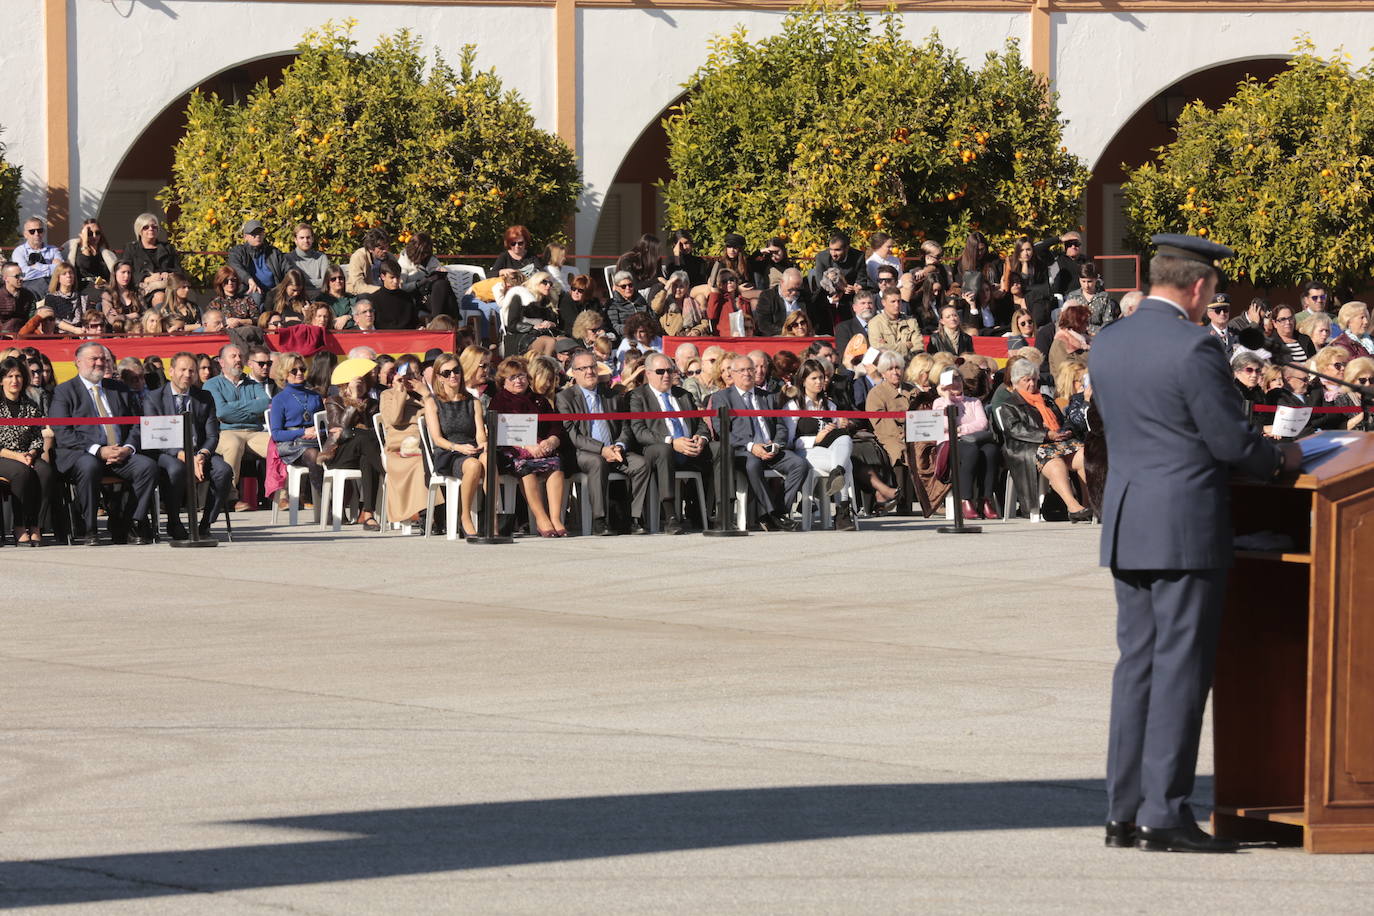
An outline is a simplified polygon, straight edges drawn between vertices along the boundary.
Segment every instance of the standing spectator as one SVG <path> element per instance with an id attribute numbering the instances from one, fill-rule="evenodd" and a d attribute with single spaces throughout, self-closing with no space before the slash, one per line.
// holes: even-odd
<path id="1" fill-rule="evenodd" d="M 38 297 L 24 285 L 22 267 L 11 261 L 3 264 L 3 289 L 0 289 L 0 332 L 14 335 L 19 332 L 35 309 Z"/>
<path id="2" fill-rule="evenodd" d="M 1327 313 L 1330 296 L 1326 287 L 1321 281 L 1308 281 L 1303 285 L 1301 293 L 1301 301 L 1302 309 L 1296 316 L 1295 321 L 1300 321 L 1311 314 Z"/>
<path id="3" fill-rule="evenodd" d="M 100 283 L 107 282 L 117 259 L 115 252 L 110 247 L 99 222 L 93 219 L 85 219 L 76 237 L 68 242 L 64 259 L 78 270 L 79 288 L 84 291 Z"/>
<path id="4" fill-rule="evenodd" d="M 852 295 L 861 287 L 867 287 L 869 279 L 862 253 L 851 248 L 849 238 L 844 232 L 835 231 L 829 238 L 827 249 L 817 254 L 811 274 L 812 283 L 818 286 L 828 269 L 835 268 L 840 270 L 845 284 L 843 291 L 845 295 Z"/>
<path id="5" fill-rule="evenodd" d="M 356 296 L 373 293 L 380 289 L 379 270 L 381 261 L 389 257 L 390 237 L 383 229 L 375 227 L 370 229 L 364 234 L 361 246 L 353 252 L 348 263 L 346 289 L 349 294 Z"/>
<path id="6" fill-rule="evenodd" d="M 173 273 L 182 270 L 180 256 L 168 241 L 160 238 L 160 222 L 154 214 L 145 212 L 139 215 L 134 222 L 135 238 L 124 248 L 123 257 L 132 266 L 132 283 L 147 293 L 164 287 Z"/>
<path id="7" fill-rule="evenodd" d="M 302 222 L 297 224 L 293 231 L 294 248 L 286 254 L 287 264 L 301 272 L 310 291 L 316 293 L 324 291 L 326 276 L 332 265 L 327 255 L 315 248 L 315 239 L 312 226 L 308 223 Z"/>
<path id="8" fill-rule="evenodd" d="M 242 243 L 231 248 L 227 256 L 228 265 L 234 269 L 248 294 L 261 306 L 265 298 L 282 279 L 291 266 L 285 255 L 266 239 L 263 223 L 256 219 L 250 219 L 242 225 Z"/>
<path id="9" fill-rule="evenodd" d="M 522 225 L 512 225 L 505 230 L 502 240 L 504 250 L 493 263 L 488 275 L 499 275 L 501 270 L 513 269 L 522 274 L 521 283 L 530 278 L 536 271 L 546 267 L 542 259 L 533 253 L 533 239 L 528 229 Z"/>
<path id="10" fill-rule="evenodd" d="M 878 268 L 886 264 L 894 269 L 894 276 L 901 274 L 902 261 L 893 253 L 894 241 L 886 232 L 876 231 L 869 236 L 869 243 L 870 253 L 866 260 L 865 265 L 870 287 L 878 289 Z"/>
<path id="11" fill-rule="evenodd" d="M 11 260 L 20 266 L 24 286 L 32 292 L 36 300 L 41 300 L 48 291 L 54 266 L 63 262 L 61 250 L 56 246 L 47 243 L 45 239 L 46 227 L 44 220 L 32 215 L 23 224 L 22 243 L 14 249 Z"/>

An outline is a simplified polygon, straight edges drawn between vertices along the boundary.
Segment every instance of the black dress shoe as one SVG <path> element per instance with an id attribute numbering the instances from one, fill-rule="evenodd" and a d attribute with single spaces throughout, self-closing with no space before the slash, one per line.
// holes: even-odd
<path id="1" fill-rule="evenodd" d="M 767 514 L 759 517 L 758 521 L 760 526 L 766 531 L 785 531 L 792 532 L 797 531 L 799 527 L 797 522 L 789 518 L 773 514 Z"/>
<path id="2" fill-rule="evenodd" d="M 129 543 L 136 545 L 149 545 L 156 541 L 156 531 L 152 525 L 145 521 L 136 523 L 134 531 L 129 539 Z"/>
<path id="3" fill-rule="evenodd" d="M 604 518 L 596 518 L 592 520 L 591 533 L 594 536 L 614 536 L 618 533 L 609 527 Z"/>
<path id="4" fill-rule="evenodd" d="M 648 529 L 640 518 L 631 518 L 629 529 L 629 534 L 634 535 L 648 535 Z"/>
<path id="5" fill-rule="evenodd" d="M 857 527 L 855 521 L 852 510 L 848 503 L 842 503 L 836 508 L 835 517 L 835 531 L 856 531 Z"/>
<path id="6" fill-rule="evenodd" d="M 1176 828 L 1152 828 L 1143 826 L 1137 827 L 1136 846 L 1140 850 L 1153 851 L 1202 853 L 1235 853 L 1239 848 L 1239 844 L 1235 841 L 1214 837 L 1206 833 L 1194 824 L 1190 823 Z"/>
<path id="7" fill-rule="evenodd" d="M 1137 830 L 1134 822 L 1124 821 L 1107 821 L 1105 832 L 1105 846 L 1116 848 L 1132 848 L 1135 844 Z"/>
<path id="8" fill-rule="evenodd" d="M 675 517 L 668 517 L 663 528 L 663 533 L 670 535 L 681 535 L 686 533 L 686 529 L 680 520 Z"/>
<path id="9" fill-rule="evenodd" d="M 73 542 L 74 546 L 84 546 L 88 547 L 99 546 L 101 542 L 98 536 L 90 536 L 75 538 Z"/>
<path id="10" fill-rule="evenodd" d="M 169 522 L 166 529 L 168 538 L 175 541 L 182 541 L 189 540 L 189 533 L 186 527 L 179 522 Z"/>

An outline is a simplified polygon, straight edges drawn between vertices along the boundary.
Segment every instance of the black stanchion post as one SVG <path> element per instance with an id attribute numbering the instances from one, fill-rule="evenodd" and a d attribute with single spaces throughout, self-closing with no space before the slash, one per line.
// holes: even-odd
<path id="1" fill-rule="evenodd" d="M 962 510 L 962 496 L 959 485 L 960 473 L 959 451 L 957 447 L 958 441 L 958 407 L 950 403 L 945 409 L 948 427 L 949 457 L 949 469 L 953 499 L 953 525 L 940 526 L 937 530 L 939 533 L 956 534 L 981 533 L 982 527 L 966 525 Z"/>
<path id="2" fill-rule="evenodd" d="M 512 538 L 498 535 L 498 518 L 499 500 L 497 454 L 496 442 L 497 436 L 497 413 L 488 409 L 485 413 L 486 447 L 485 490 L 485 520 L 482 535 L 465 539 L 469 544 L 505 544 L 514 543 Z"/>
<path id="3" fill-rule="evenodd" d="M 716 476 L 717 480 L 717 524 L 715 528 L 704 530 L 702 535 L 716 537 L 731 537 L 746 536 L 748 531 L 733 527 L 733 515 L 730 511 L 730 504 L 734 494 L 734 475 L 733 454 L 730 445 L 730 412 L 727 406 L 722 405 L 718 409 L 716 422 L 718 439 Z"/>
<path id="4" fill-rule="evenodd" d="M 186 489 L 185 501 L 187 516 L 187 529 L 190 537 L 186 540 L 170 540 L 169 546 L 179 548 L 201 548 L 218 546 L 218 542 L 214 537 L 202 538 L 199 533 L 197 497 L 198 483 L 195 476 L 192 428 L 193 415 L 188 407 L 187 413 L 181 415 L 183 434 L 183 455 L 185 467 Z M 153 521 L 156 528 L 160 520 L 155 518 Z"/>

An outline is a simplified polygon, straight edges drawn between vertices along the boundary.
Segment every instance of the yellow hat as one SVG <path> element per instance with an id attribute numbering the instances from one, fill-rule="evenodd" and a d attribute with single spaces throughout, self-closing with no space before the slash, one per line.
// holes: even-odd
<path id="1" fill-rule="evenodd" d="M 376 364 L 374 360 L 362 357 L 347 359 L 337 365 L 334 369 L 331 376 L 331 385 L 342 385 L 362 377 L 368 374 L 376 369 Z"/>

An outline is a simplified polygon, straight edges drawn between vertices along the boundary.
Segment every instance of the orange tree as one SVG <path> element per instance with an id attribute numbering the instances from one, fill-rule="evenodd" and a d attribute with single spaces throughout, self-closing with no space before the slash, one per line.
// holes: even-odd
<path id="1" fill-rule="evenodd" d="M 686 98 L 665 120 L 672 177 L 665 187 L 669 223 L 691 227 L 705 245 L 716 248 L 726 232 L 739 231 L 755 244 L 774 234 L 786 236 L 794 253 L 811 258 L 835 228 L 859 237 L 881 228 L 906 249 L 928 238 L 958 247 L 969 228 L 981 229 L 997 247 L 1022 234 L 1039 236 L 1075 225 L 1089 173 L 1063 146 L 1057 99 L 1022 61 L 1014 42 L 973 69 L 932 35 L 918 46 L 902 38 L 900 21 L 891 11 L 874 22 L 851 3 L 839 6 L 815 4 L 791 12 L 778 35 L 753 43 L 742 28 L 714 40 L 707 60 L 686 85 Z"/>
<path id="2" fill-rule="evenodd" d="M 1190 231 L 1233 247 L 1239 253 L 1228 269 L 1259 287 L 1294 285 L 1312 277 L 1347 288 L 1363 288 L 1374 270 L 1374 65 L 1354 71 L 1344 57 L 1327 60 L 1313 56 L 1310 44 L 1303 46 L 1285 70 L 1265 83 L 1250 79 L 1240 84 L 1232 98 L 1214 111 L 1195 101 L 1180 116 L 1175 141 L 1159 149 L 1157 158 L 1130 173 L 1124 191 L 1134 244 L 1144 251 L 1152 233 Z"/>
<path id="3" fill-rule="evenodd" d="M 18 228 L 18 202 L 22 177 L 22 168 L 10 164 L 5 157 L 5 145 L 0 141 L 0 238 L 12 239 Z M 0 128 L 2 134 L 4 128 Z"/>
<path id="4" fill-rule="evenodd" d="M 232 104 L 212 95 L 193 94 L 187 109 L 187 130 L 175 149 L 172 183 L 159 196 L 173 216 L 171 238 L 183 250 L 221 250 L 240 241 L 239 228 L 246 217 L 262 218 L 272 242 L 284 249 L 290 247 L 292 227 L 301 220 L 314 224 L 321 249 L 342 253 L 353 250 L 368 227 L 385 226 L 404 241 L 406 231 L 430 233 L 437 253 L 495 251 L 505 226 L 521 222 L 539 239 L 559 236 L 574 209 L 582 185 L 573 153 L 557 136 L 536 128 L 527 104 L 490 72 L 474 68 L 475 48 L 465 46 L 456 70 L 437 55 L 427 74 L 419 40 L 406 29 L 381 39 L 370 52 L 357 53 L 350 22 L 307 33 L 278 85 L 258 84 L 243 104 Z"/>

